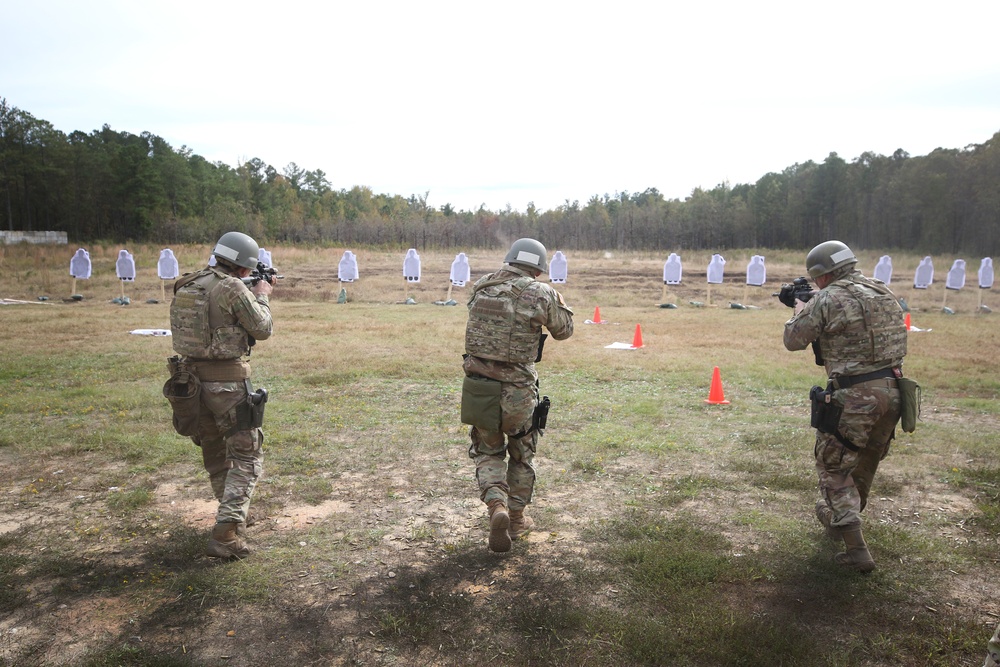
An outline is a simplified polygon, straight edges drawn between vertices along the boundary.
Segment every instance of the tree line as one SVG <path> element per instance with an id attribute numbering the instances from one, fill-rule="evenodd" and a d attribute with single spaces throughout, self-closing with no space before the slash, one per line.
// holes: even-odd
<path id="1" fill-rule="evenodd" d="M 335 189 L 322 169 L 306 170 L 291 162 L 280 170 L 256 157 L 234 167 L 204 159 L 185 146 L 176 149 L 156 134 L 116 132 L 107 125 L 88 134 L 78 130 L 67 134 L 0 98 L 0 219 L 5 229 L 65 231 L 76 242 L 104 240 L 170 243 L 210 243 L 227 230 L 245 231 L 261 241 L 427 248 L 502 247 L 519 236 L 532 236 L 565 250 L 654 250 L 750 248 L 805 248 L 835 237 L 859 249 L 902 249 L 924 254 L 972 252 L 993 256 L 1000 245 L 1000 131 L 984 143 L 957 149 L 938 148 L 926 156 L 911 156 L 901 149 L 889 156 L 867 152 L 849 162 L 833 152 L 820 163 L 809 161 L 766 174 L 752 184 L 722 183 L 711 189 L 696 188 L 685 200 L 665 198 L 655 187 L 639 193 L 594 194 L 585 204 L 575 200 L 546 211 L 529 204 L 525 210 L 458 210 L 448 203 L 436 209 L 427 205 L 428 193 L 403 196 L 376 193 L 364 186 Z"/>

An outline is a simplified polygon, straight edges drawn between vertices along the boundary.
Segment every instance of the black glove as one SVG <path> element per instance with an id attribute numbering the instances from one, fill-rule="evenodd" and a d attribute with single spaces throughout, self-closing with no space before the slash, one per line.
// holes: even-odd
<path id="1" fill-rule="evenodd" d="M 778 295 L 779 301 L 783 304 L 791 308 L 795 308 L 796 295 L 795 293 L 796 289 L 795 285 L 791 284 L 783 284 Z"/>

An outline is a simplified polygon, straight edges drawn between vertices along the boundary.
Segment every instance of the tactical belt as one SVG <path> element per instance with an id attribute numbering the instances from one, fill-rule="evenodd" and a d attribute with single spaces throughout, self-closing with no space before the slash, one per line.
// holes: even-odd
<path id="1" fill-rule="evenodd" d="M 251 374 L 250 365 L 240 359 L 210 360 L 202 360 L 187 358 L 182 361 L 188 368 L 192 372 L 203 382 L 230 382 L 243 381 L 249 378 Z"/>
<path id="2" fill-rule="evenodd" d="M 845 389 L 855 385 L 874 380 L 886 378 L 897 378 L 896 370 L 891 367 L 859 375 L 839 377 L 829 380 L 835 389 Z"/>

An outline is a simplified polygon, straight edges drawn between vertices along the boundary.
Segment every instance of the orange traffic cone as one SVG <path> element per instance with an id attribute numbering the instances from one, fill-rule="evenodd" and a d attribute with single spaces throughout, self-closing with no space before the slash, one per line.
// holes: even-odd
<path id="1" fill-rule="evenodd" d="M 642 337 L 641 328 L 639 324 L 637 324 L 636 327 L 632 344 L 632 348 L 634 349 L 643 348 L 643 341 Z"/>
<path id="2" fill-rule="evenodd" d="M 721 375 L 718 365 L 713 370 L 713 372 L 709 394 L 709 398 L 704 402 L 711 404 L 729 404 L 730 402 L 725 399 L 721 379 Z"/>
<path id="3" fill-rule="evenodd" d="M 599 307 L 595 307 L 594 316 L 593 314 L 592 322 L 595 324 L 602 324 L 603 322 L 601 318 Z"/>
<path id="4" fill-rule="evenodd" d="M 909 312 L 908 311 L 905 315 L 904 320 L 905 327 L 907 331 L 911 331 L 911 316 Z"/>

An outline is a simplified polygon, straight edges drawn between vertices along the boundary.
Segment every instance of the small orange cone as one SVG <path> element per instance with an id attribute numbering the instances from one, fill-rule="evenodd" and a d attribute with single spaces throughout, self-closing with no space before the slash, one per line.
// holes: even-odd
<path id="1" fill-rule="evenodd" d="M 639 324 L 637 324 L 636 327 L 632 344 L 632 348 L 634 349 L 643 348 L 643 341 L 642 337 L 641 328 Z"/>
<path id="2" fill-rule="evenodd" d="M 904 320 L 905 327 L 907 331 L 911 331 L 911 316 L 909 312 L 908 311 L 905 315 Z"/>
<path id="3" fill-rule="evenodd" d="M 725 399 L 721 379 L 721 375 L 718 365 L 713 370 L 713 372 L 709 394 L 709 398 L 705 402 L 709 404 L 729 404 L 730 402 Z"/>
<path id="4" fill-rule="evenodd" d="M 592 322 L 595 324 L 602 324 L 603 322 L 601 318 L 599 307 L 595 307 L 594 316 L 593 314 Z"/>

